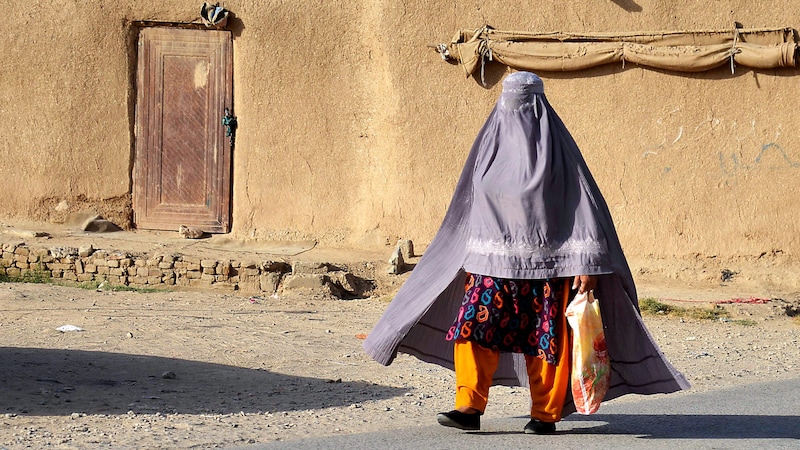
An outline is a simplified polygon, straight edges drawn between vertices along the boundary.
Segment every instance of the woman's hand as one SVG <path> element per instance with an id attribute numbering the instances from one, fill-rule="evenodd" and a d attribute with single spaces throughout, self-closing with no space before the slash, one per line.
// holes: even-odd
<path id="1" fill-rule="evenodd" d="M 580 275 L 574 277 L 572 289 L 578 289 L 578 294 L 582 294 L 589 291 L 594 290 L 597 284 L 598 277 L 595 275 Z"/>

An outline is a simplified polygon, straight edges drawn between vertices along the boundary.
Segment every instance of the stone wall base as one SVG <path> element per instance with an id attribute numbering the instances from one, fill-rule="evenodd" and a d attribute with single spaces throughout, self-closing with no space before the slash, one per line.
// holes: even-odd
<path id="1" fill-rule="evenodd" d="M 3 244 L 0 262 L 0 275 L 18 278 L 61 280 L 76 283 L 107 283 L 113 286 L 125 286 L 134 288 L 169 289 L 204 289 L 251 295 L 271 294 L 283 290 L 302 290 L 323 291 L 341 298 L 359 298 L 374 288 L 374 283 L 357 277 L 341 269 L 326 263 L 296 263 L 291 265 L 287 262 L 270 260 L 261 261 L 227 260 L 204 259 L 180 254 L 137 254 L 119 251 L 106 251 L 89 246 L 78 248 L 64 247 L 34 248 L 21 244 Z"/>

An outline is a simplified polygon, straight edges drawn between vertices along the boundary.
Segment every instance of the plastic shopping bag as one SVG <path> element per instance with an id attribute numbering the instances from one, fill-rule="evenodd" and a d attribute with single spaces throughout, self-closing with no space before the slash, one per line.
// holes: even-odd
<path id="1" fill-rule="evenodd" d="M 610 375 L 610 365 L 607 353 L 599 302 L 591 291 L 583 294 L 578 294 L 566 309 L 567 320 L 573 332 L 571 382 L 573 397 L 577 412 L 581 414 L 592 414 L 597 411 L 609 387 Z"/>

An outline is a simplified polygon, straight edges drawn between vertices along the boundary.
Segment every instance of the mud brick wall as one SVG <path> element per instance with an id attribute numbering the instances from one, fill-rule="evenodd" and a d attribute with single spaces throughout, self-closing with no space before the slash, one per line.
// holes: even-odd
<path id="1" fill-rule="evenodd" d="M 284 261 L 249 261 L 205 259 L 179 254 L 137 254 L 119 251 L 96 250 L 91 247 L 71 248 L 62 247 L 44 248 L 33 248 L 23 244 L 3 244 L 0 262 L 0 274 L 12 277 L 37 276 L 77 283 L 86 282 L 108 283 L 112 285 L 145 288 L 195 288 L 247 293 L 272 293 L 277 291 L 284 277 L 290 276 L 291 266 Z"/>

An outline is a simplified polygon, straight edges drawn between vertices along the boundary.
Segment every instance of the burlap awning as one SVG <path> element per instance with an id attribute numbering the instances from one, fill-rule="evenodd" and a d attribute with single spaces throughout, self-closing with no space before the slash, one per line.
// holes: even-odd
<path id="1" fill-rule="evenodd" d="M 500 31 L 487 26 L 476 30 L 460 30 L 449 44 L 439 44 L 436 48 L 443 58 L 457 60 L 469 76 L 487 61 L 497 61 L 516 69 L 536 71 L 574 71 L 616 62 L 623 64 L 627 62 L 647 67 L 680 72 L 701 72 L 730 63 L 732 71 L 736 64 L 753 68 L 764 69 L 795 66 L 796 42 L 792 28 L 756 29 L 734 28 L 722 31 L 677 31 L 622 33 L 588 33 L 584 34 L 553 32 L 549 33 Z"/>

